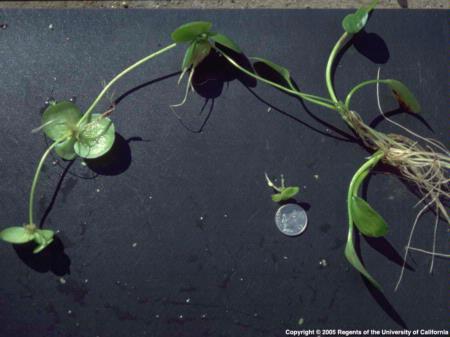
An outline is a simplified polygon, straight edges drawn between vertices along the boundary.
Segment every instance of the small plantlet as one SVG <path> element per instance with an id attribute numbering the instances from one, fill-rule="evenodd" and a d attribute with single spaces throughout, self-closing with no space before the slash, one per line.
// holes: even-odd
<path id="1" fill-rule="evenodd" d="M 268 186 L 276 191 L 278 193 L 272 194 L 271 199 L 275 202 L 281 202 L 286 201 L 293 198 L 294 196 L 298 194 L 299 190 L 299 187 L 295 186 L 285 186 L 285 180 L 283 175 L 281 175 L 281 184 L 280 186 L 276 186 L 270 179 L 267 174 L 266 172 L 265 174 L 265 178 Z"/>

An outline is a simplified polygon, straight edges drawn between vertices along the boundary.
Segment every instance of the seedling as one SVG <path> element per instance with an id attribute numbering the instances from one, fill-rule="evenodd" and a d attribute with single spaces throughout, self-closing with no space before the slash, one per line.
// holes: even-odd
<path id="1" fill-rule="evenodd" d="M 281 182 L 280 186 L 275 185 L 270 179 L 267 174 L 266 172 L 265 174 L 265 178 L 268 186 L 273 189 L 278 193 L 276 193 L 271 195 L 272 201 L 279 203 L 280 202 L 286 201 L 293 198 L 294 196 L 298 194 L 299 190 L 299 187 L 295 186 L 290 186 L 286 187 L 285 184 L 285 180 L 283 175 L 282 174 L 280 178 Z"/>

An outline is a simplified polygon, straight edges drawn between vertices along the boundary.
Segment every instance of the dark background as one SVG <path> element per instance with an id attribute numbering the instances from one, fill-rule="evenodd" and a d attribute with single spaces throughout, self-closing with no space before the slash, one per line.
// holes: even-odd
<path id="1" fill-rule="evenodd" d="M 369 202 L 390 222 L 390 232 L 385 240 L 361 240 L 362 255 L 369 271 L 385 287 L 384 295 L 371 289 L 344 259 L 343 252 L 347 230 L 345 198 L 348 182 L 369 153 L 332 126 L 348 131 L 336 113 L 307 104 L 264 85 L 233 76 L 216 58 L 206 64 L 222 67 L 217 73 L 207 67 L 199 74 L 211 80 L 189 95 L 188 102 L 176 111 L 184 117 L 181 124 L 168 107 L 182 100 L 185 86 L 176 84 L 184 48 L 178 47 L 128 75 L 113 88 L 119 103 L 113 117 L 120 136 L 113 152 L 106 159 L 82 165 L 79 159 L 72 164 L 49 158 L 38 189 L 36 211 L 46 227 L 61 231 L 55 244 L 41 255 L 31 256 L 26 248 L 0 244 L 0 336 L 283 336 L 285 329 L 332 328 L 448 328 L 448 263 L 437 258 L 433 276 L 428 273 L 430 257 L 413 252 L 400 290 L 393 292 L 410 228 L 418 208 L 412 208 L 418 200 L 400 180 L 382 172 L 371 177 L 366 191 Z M 290 68 L 297 84 L 308 92 L 325 95 L 324 70 L 328 54 L 341 32 L 340 22 L 346 11 L 17 11 L 2 11 L 1 20 L 9 25 L 0 32 L 0 133 L 0 165 L 2 176 L 0 187 L 0 226 L 20 225 L 26 221 L 28 193 L 36 164 L 47 143 L 43 136 L 29 132 L 40 124 L 40 112 L 49 96 L 62 100 L 75 96 L 77 104 L 85 110 L 101 89 L 101 80 L 108 80 L 130 63 L 170 43 L 169 33 L 183 22 L 202 19 L 213 21 L 215 29 L 232 36 L 248 55 L 265 57 Z M 423 119 L 406 114 L 393 114 L 395 119 L 418 132 L 444 141 L 448 133 L 448 13 L 435 11 L 379 11 L 374 13 L 365 32 L 358 37 L 357 48 L 350 46 L 336 71 L 337 93 L 342 97 L 357 82 L 375 77 L 379 65 L 383 76 L 403 80 L 416 94 L 424 108 Z M 266 170 L 272 177 L 285 173 L 288 183 L 302 186 L 297 201 L 308 209 L 309 227 L 301 237 L 285 237 L 274 227 L 275 206 L 262 176 Z M 399 131 L 378 117 L 374 86 L 354 96 L 354 108 L 382 131 Z M 412 245 L 431 250 L 433 216 L 427 213 L 418 226 Z M 445 252 L 449 241 L 445 224 L 439 226 L 437 249 Z M 383 106 L 387 111 L 396 109 L 396 103 L 383 91 Z M 213 100 L 215 104 L 201 133 L 192 133 L 203 124 Z M 328 267 L 319 267 L 319 260 L 327 259 Z M 106 99 L 98 112 L 108 106 Z"/>

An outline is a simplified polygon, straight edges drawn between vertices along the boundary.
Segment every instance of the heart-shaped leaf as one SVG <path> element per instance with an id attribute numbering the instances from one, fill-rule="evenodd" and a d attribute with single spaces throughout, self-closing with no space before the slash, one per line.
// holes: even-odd
<path id="1" fill-rule="evenodd" d="M 177 43 L 183 42 L 187 42 L 191 41 L 195 39 L 200 35 L 204 33 L 206 34 L 210 29 L 212 25 L 212 22 L 199 21 L 195 21 L 197 22 L 192 22 L 184 24 L 177 28 L 171 35 L 173 41 Z"/>
<path id="2" fill-rule="evenodd" d="M 363 234 L 367 236 L 374 237 L 381 237 L 386 235 L 388 231 L 388 227 L 384 219 L 363 199 L 355 195 L 351 198 L 350 207 L 351 216 L 353 220 L 359 231 Z"/>
<path id="3" fill-rule="evenodd" d="M 359 258 L 355 250 L 353 243 L 353 233 L 350 234 L 349 232 L 349 236 L 345 249 L 344 254 L 346 258 L 352 266 L 356 269 L 369 281 L 377 288 L 381 290 L 381 287 L 375 279 L 371 276 L 362 263 Z M 353 232 L 353 226 L 351 226 L 349 230 Z"/>
<path id="4" fill-rule="evenodd" d="M 367 22 L 369 15 L 370 11 L 378 4 L 378 0 L 373 0 L 369 6 L 360 8 L 355 12 L 351 14 L 345 16 L 342 22 L 343 27 L 346 32 L 351 34 L 355 34 L 362 30 L 365 26 Z"/>
<path id="5" fill-rule="evenodd" d="M 416 113 L 420 113 L 421 109 L 420 104 L 413 94 L 401 81 L 389 79 L 384 81 L 391 89 L 395 97 L 401 106 L 406 110 Z"/>
<path id="6" fill-rule="evenodd" d="M 18 226 L 14 227 L 10 227 L 5 229 L 0 232 L 0 238 L 5 241 L 11 243 L 16 244 L 20 244 L 28 242 L 33 240 L 34 238 L 34 233 L 28 229 L 24 227 L 21 227 Z"/>
<path id="7" fill-rule="evenodd" d="M 91 159 L 97 158 L 108 152 L 111 148 L 115 139 L 115 127 L 111 120 L 98 114 L 92 114 L 92 121 L 82 126 L 77 140 L 74 145 L 75 152 L 82 158 Z"/>
<path id="8" fill-rule="evenodd" d="M 241 49 L 240 48 L 235 42 L 225 35 L 217 33 L 212 33 L 214 34 L 209 34 L 210 39 L 214 41 L 214 42 L 224 46 L 238 53 L 241 53 Z"/>
<path id="9" fill-rule="evenodd" d="M 260 62 L 264 64 L 276 72 L 288 83 L 291 88 L 294 88 L 293 84 L 291 81 L 291 76 L 289 70 L 286 68 L 266 59 L 257 57 L 252 57 L 251 59 L 257 62 Z"/>
<path id="10" fill-rule="evenodd" d="M 74 146 L 76 139 L 72 137 L 60 143 L 55 146 L 55 152 L 62 158 L 66 160 L 72 160 L 76 158 L 77 154 L 75 153 Z"/>
<path id="11" fill-rule="evenodd" d="M 43 114 L 42 119 L 43 130 L 46 135 L 53 140 L 57 140 L 71 135 L 77 127 L 75 126 L 81 117 L 81 113 L 78 107 L 74 103 L 67 101 L 63 101 L 59 102 L 50 104 Z"/>

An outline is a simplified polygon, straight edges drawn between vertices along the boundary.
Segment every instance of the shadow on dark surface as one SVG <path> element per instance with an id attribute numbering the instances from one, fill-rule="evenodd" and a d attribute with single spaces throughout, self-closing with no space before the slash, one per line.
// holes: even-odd
<path id="1" fill-rule="evenodd" d="M 423 116 L 416 113 L 414 113 L 404 110 L 400 108 L 397 108 L 397 109 L 386 112 L 384 112 L 384 115 L 388 118 L 401 114 L 406 114 L 418 120 L 424 124 L 429 130 L 434 132 L 434 131 L 427 121 L 423 118 Z M 373 119 L 369 125 L 370 127 L 375 128 L 383 121 L 386 121 L 386 118 L 384 116 L 380 114 L 380 115 Z"/>
<path id="2" fill-rule="evenodd" d="M 377 64 L 383 64 L 387 63 L 390 57 L 389 51 L 387 45 L 383 39 L 379 35 L 375 33 L 368 33 L 364 30 L 363 30 L 357 34 L 353 37 L 353 44 L 356 50 L 371 61 Z"/>
<path id="3" fill-rule="evenodd" d="M 389 302 L 387 298 L 382 291 L 378 289 L 372 284 L 363 276 L 361 274 L 361 278 L 362 278 L 369 292 L 373 298 L 383 311 L 395 322 L 404 329 L 408 328 L 405 322 L 393 305 Z M 361 255 L 361 241 L 359 233 L 355 233 L 354 240 L 354 244 L 355 250 L 358 256 L 363 264 L 364 266 L 364 262 Z"/>
<path id="4" fill-rule="evenodd" d="M 116 132 L 115 140 L 113 145 L 111 149 L 104 155 L 98 158 L 94 159 L 85 159 L 86 164 L 91 170 L 99 175 L 106 175 L 111 176 L 118 175 L 123 173 L 130 167 L 132 159 L 131 150 L 129 143 L 133 141 L 143 141 L 143 139 L 139 137 L 132 137 L 126 140 L 120 135 Z"/>
<path id="5" fill-rule="evenodd" d="M 70 161 L 64 169 L 61 175 L 53 194 L 50 202 L 41 218 L 39 225 L 39 228 L 42 228 L 45 222 L 55 203 L 58 194 L 61 188 L 63 182 L 74 162 L 75 161 Z"/>
<path id="6" fill-rule="evenodd" d="M 70 273 L 70 266 L 71 262 L 69 256 L 64 251 L 64 246 L 61 240 L 55 235 L 54 240 L 51 244 L 38 254 L 34 254 L 33 249 L 37 246 L 33 241 L 26 244 L 14 245 L 13 246 L 19 258 L 30 268 L 40 273 L 52 272 L 54 274 L 58 276 L 62 276 Z"/>

